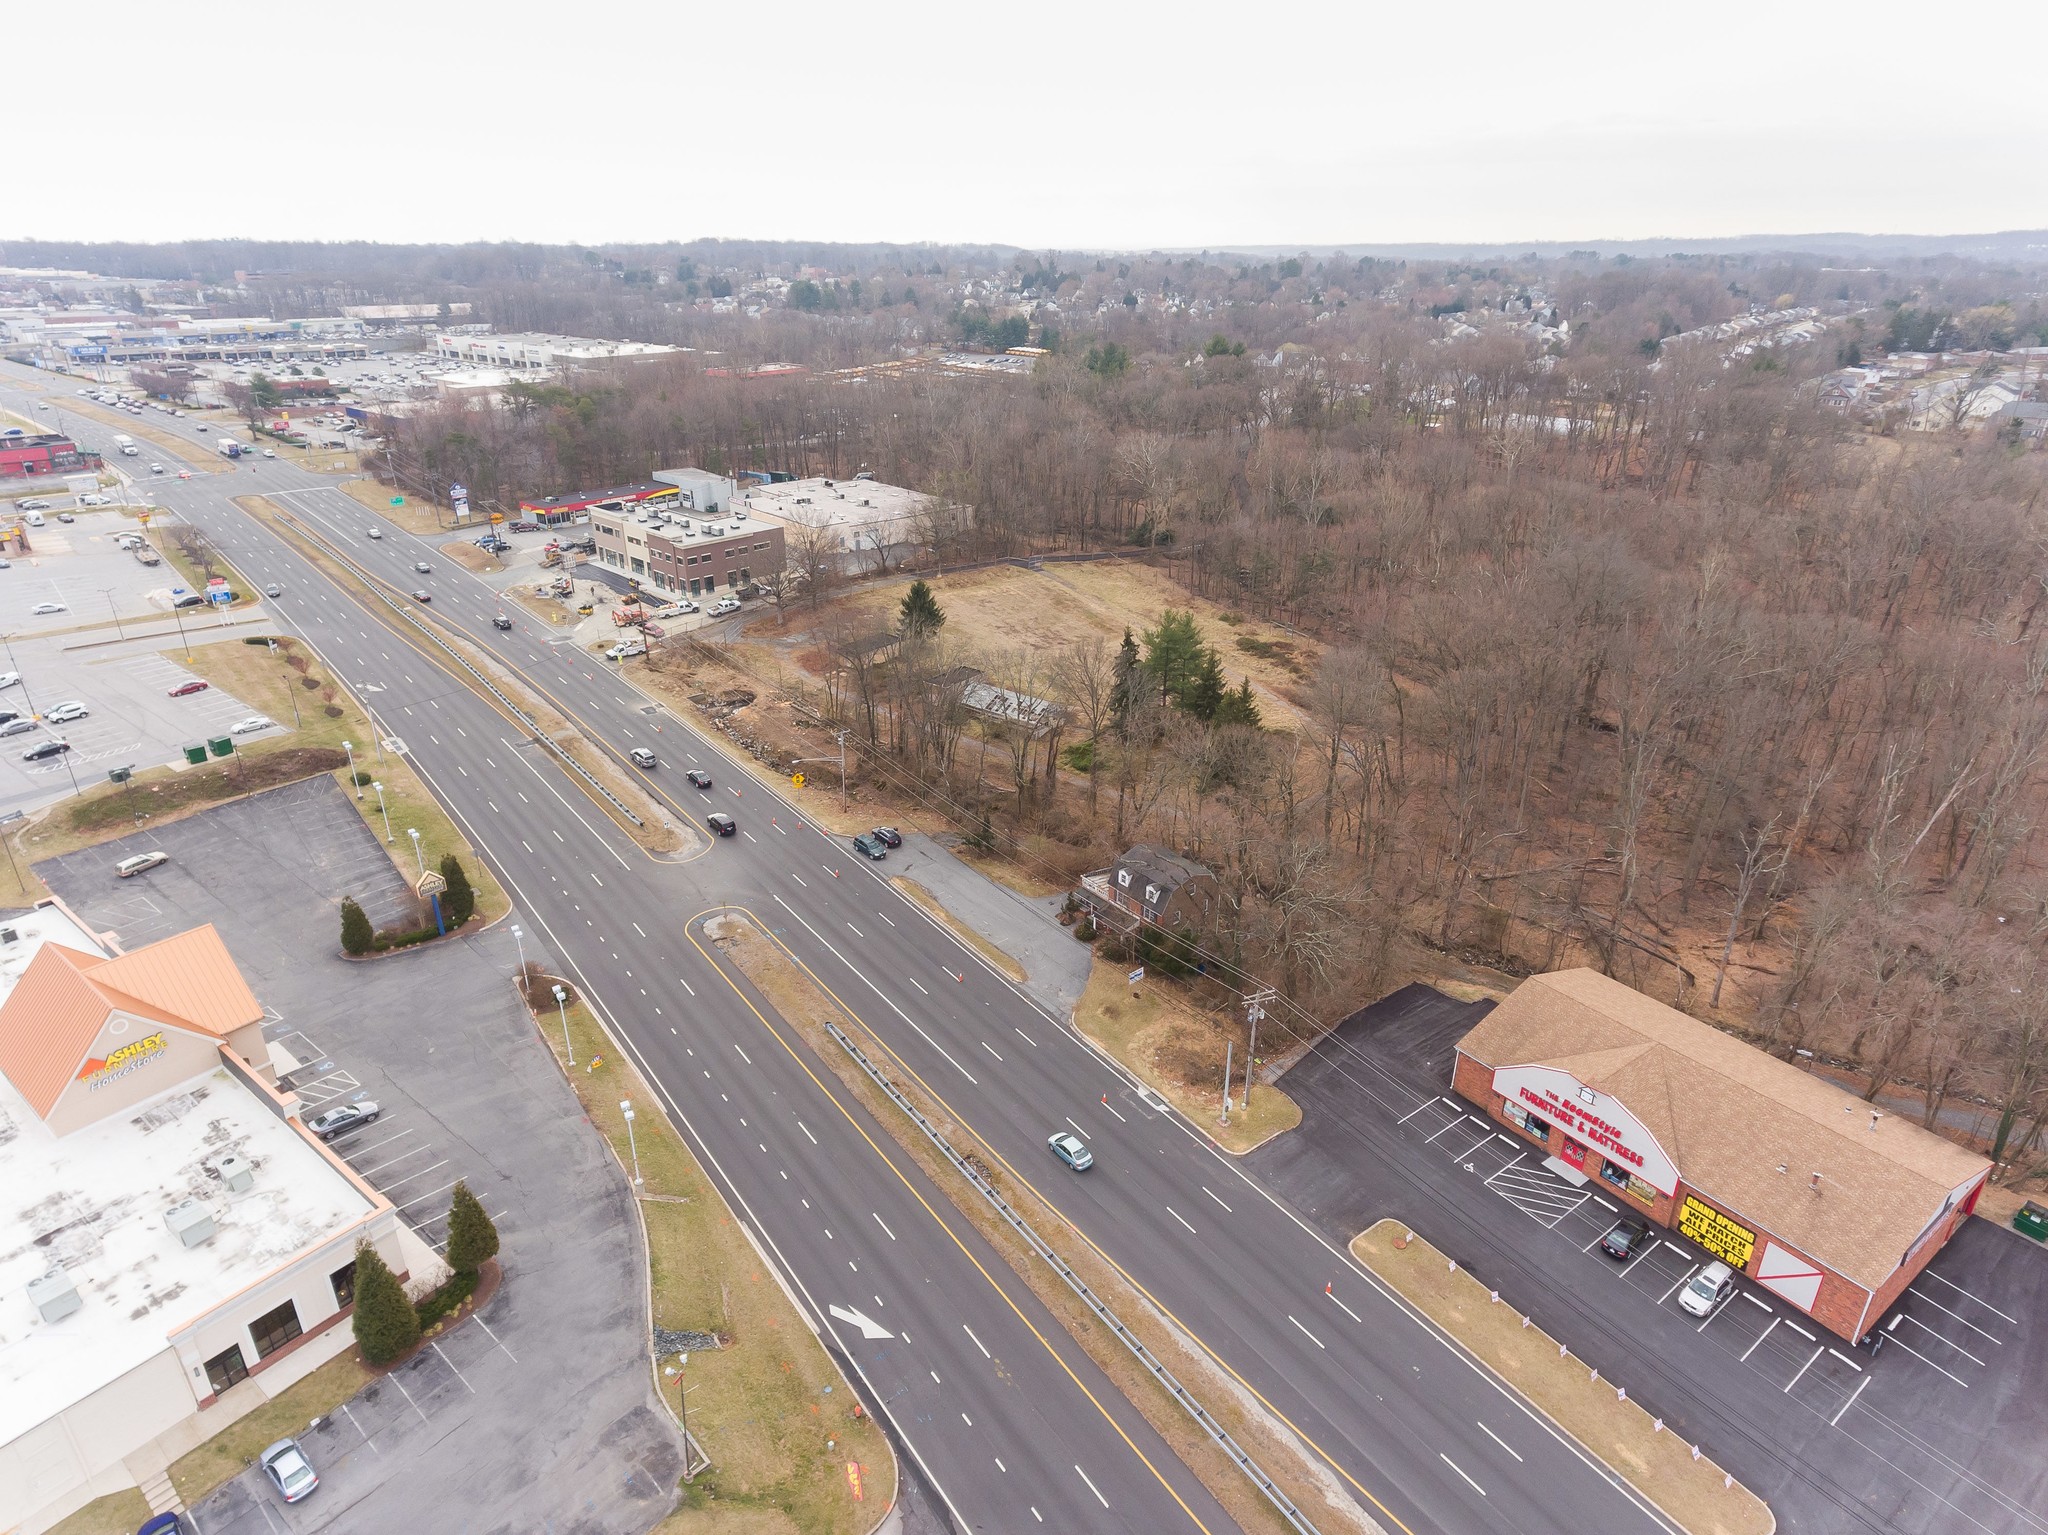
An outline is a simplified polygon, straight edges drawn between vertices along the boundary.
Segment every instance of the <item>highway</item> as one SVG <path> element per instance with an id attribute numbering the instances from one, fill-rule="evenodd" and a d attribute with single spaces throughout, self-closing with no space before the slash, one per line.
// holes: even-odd
<path id="1" fill-rule="evenodd" d="M 1242 1173 L 1189 1123 L 1151 1107 L 1135 1083 L 895 892 L 874 868 L 726 762 L 721 749 L 635 690 L 630 673 L 552 640 L 522 615 L 509 636 L 489 627 L 500 599 L 428 544 L 385 524 L 338 491 L 282 462 L 259 461 L 228 473 L 149 484 L 160 502 L 207 531 L 251 581 L 287 583 L 279 613 L 360 688 L 508 884 L 523 911 L 639 1055 L 680 1122 L 837 1346 L 855 1362 L 966 1528 L 1226 1529 L 1230 1520 L 866 1114 L 706 943 L 693 917 L 728 903 L 750 912 L 965 1126 L 1069 1224 L 1043 1233 L 1058 1246 L 1087 1242 L 1299 1435 L 1376 1519 L 1406 1532 L 1618 1532 L 1675 1528 Z M 693 824 L 711 804 L 737 817 L 743 832 L 668 863 L 643 855 L 498 714 L 415 649 L 402 620 L 335 587 L 227 497 L 267 493 L 401 591 L 430 589 L 434 617 L 465 633 L 615 752 L 652 744 L 665 765 L 644 782 Z M 1097 1169 L 1076 1178 L 1045 1154 L 1045 1135 L 1072 1126 L 1089 1139 Z M 863 1311 L 897 1336 L 869 1341 L 825 1307 Z M 719 782 L 708 798 L 686 787 L 679 768 L 705 765 Z M 101 446 L 114 430 L 65 416 L 86 442 Z"/>

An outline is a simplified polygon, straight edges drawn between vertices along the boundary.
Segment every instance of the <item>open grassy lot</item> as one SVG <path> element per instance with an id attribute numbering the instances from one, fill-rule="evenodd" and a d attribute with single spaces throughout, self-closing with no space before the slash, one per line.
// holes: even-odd
<path id="1" fill-rule="evenodd" d="M 658 1530 L 690 1535 L 866 1535 L 894 1499 L 893 1453 L 870 1417 L 852 1418 L 855 1395 L 764 1266 L 694 1157 L 583 1004 L 567 1010 L 577 1066 L 567 1072 L 588 1116 L 610 1142 L 623 1168 L 631 1169 L 631 1150 L 620 1104 L 622 1096 L 635 1101 L 641 1208 L 648 1232 L 655 1327 L 716 1334 L 725 1346 L 692 1354 L 679 1371 L 672 1354 L 661 1361 L 663 1395 L 673 1404 L 687 1386 L 689 1429 L 712 1464 L 683 1489 L 684 1503 Z M 560 1018 L 550 1006 L 536 1021 L 562 1061 Z M 851 1498 L 846 1469 L 849 1460 L 862 1468 L 863 1500 Z"/>
<path id="2" fill-rule="evenodd" d="M 1351 1253 L 1527 1397 L 1541 1411 L 1693 1535 L 1770 1535 L 1777 1523 L 1767 1504 L 1740 1484 L 1725 1485 L 1723 1469 L 1704 1457 L 1694 1461 L 1691 1446 L 1679 1433 L 1667 1431 L 1643 1409 L 1621 1397 L 1615 1384 L 1594 1380 L 1589 1366 L 1559 1351 L 1557 1341 L 1523 1319 L 1508 1302 L 1492 1300 L 1486 1287 L 1466 1273 L 1453 1271 L 1448 1259 L 1397 1221 L 1382 1221 L 1352 1240 Z"/>
<path id="3" fill-rule="evenodd" d="M 350 1348 L 172 1464 L 169 1473 L 174 1486 L 189 1508 L 249 1467 L 264 1447 L 283 1437 L 301 1432 L 313 1419 L 334 1411 L 373 1378 Z"/>
<path id="4" fill-rule="evenodd" d="M 1232 1107 L 1227 1125 L 1222 1123 L 1222 1081 L 1227 1041 L 1232 1041 L 1233 1106 L 1242 1100 L 1248 1033 L 1235 1012 L 1212 1016 L 1195 1008 L 1173 982 L 1149 976 L 1134 989 L 1126 980 L 1130 966 L 1098 955 L 1074 1019 L 1085 1036 L 1103 1047 L 1229 1151 L 1242 1154 L 1301 1123 L 1300 1106 L 1275 1086 L 1255 1082 L 1248 1108 Z"/>
<path id="5" fill-rule="evenodd" d="M 339 488 L 367 508 L 393 524 L 416 534 L 431 534 L 459 526 L 452 521 L 452 513 L 437 508 L 429 502 L 366 478 L 353 478 L 343 482 Z M 394 495 L 403 495 L 403 505 L 394 507 L 390 503 Z M 472 519 L 479 530 L 488 524 L 476 519 Z"/>

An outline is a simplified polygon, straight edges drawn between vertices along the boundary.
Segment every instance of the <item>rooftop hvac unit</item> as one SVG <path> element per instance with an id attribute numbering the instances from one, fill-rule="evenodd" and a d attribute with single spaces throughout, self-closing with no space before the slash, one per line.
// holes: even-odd
<path id="1" fill-rule="evenodd" d="M 191 1248 L 204 1244 L 215 1232 L 215 1222 L 209 1209 L 198 1200 L 189 1198 L 166 1210 L 164 1218 L 167 1228 L 180 1239 L 183 1246 Z"/>
<path id="2" fill-rule="evenodd" d="M 82 1300 L 69 1274 L 60 1267 L 31 1280 L 27 1286 L 28 1299 L 37 1307 L 43 1321 L 47 1323 L 57 1322 L 82 1308 Z"/>
<path id="3" fill-rule="evenodd" d="M 12 944 L 19 941 L 19 930 L 11 926 L 0 927 L 0 944 Z"/>
<path id="4" fill-rule="evenodd" d="M 253 1165 L 245 1158 L 236 1153 L 228 1153 L 215 1164 L 215 1169 L 225 1186 L 230 1192 L 239 1193 L 246 1192 L 253 1187 L 254 1175 Z"/>

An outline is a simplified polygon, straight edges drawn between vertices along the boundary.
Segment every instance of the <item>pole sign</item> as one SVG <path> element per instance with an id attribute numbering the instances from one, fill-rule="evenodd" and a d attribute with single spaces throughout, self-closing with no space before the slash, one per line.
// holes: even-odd
<path id="1" fill-rule="evenodd" d="M 1129 972 L 1128 980 L 1129 984 L 1136 985 L 1145 978 L 1145 968 L 1141 966 Z"/>
<path id="2" fill-rule="evenodd" d="M 469 495 L 467 487 L 459 483 L 451 483 L 449 490 L 451 505 L 457 518 L 465 521 L 470 515 Z"/>

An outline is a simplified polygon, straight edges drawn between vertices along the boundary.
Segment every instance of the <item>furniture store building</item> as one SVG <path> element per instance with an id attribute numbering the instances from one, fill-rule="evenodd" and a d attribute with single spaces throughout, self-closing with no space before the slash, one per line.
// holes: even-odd
<path id="1" fill-rule="evenodd" d="M 1590 969 L 1575 969 L 1530 977 L 1458 1042 L 1454 1078 L 1457 1091 L 1518 1137 L 1560 1178 L 1599 1189 L 1611 1204 L 1663 1225 L 1852 1342 L 1873 1327 L 1973 1209 L 1991 1168 L 1987 1159 Z"/>

